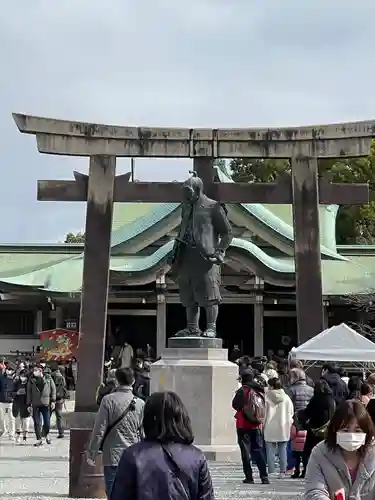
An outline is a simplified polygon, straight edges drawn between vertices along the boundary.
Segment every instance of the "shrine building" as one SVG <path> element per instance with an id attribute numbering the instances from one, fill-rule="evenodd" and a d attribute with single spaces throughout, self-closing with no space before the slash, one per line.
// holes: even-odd
<path id="1" fill-rule="evenodd" d="M 218 335 L 224 339 L 224 347 L 231 349 L 237 344 L 244 353 L 251 355 L 271 354 L 286 355 L 290 348 L 298 344 L 296 318 L 294 251 L 292 205 L 227 204 L 226 208 L 233 232 L 233 239 L 222 270 L 222 301 L 218 322 Z M 135 348 L 143 348 L 149 343 L 159 354 L 166 344 L 166 339 L 185 326 L 184 310 L 179 301 L 178 288 L 169 275 L 168 260 L 180 222 L 180 205 L 176 203 L 115 203 L 112 231 L 112 244 L 108 309 L 107 334 L 118 334 Z M 18 350 L 28 352 L 39 345 L 39 331 L 60 327 L 78 329 L 83 260 L 83 244 L 31 245 L 0 245 L 0 355 L 7 355 Z M 320 205 L 320 232 L 324 305 L 326 326 L 358 320 L 358 312 L 348 306 L 345 295 L 364 294 L 373 288 L 375 273 L 375 245 L 338 246 L 335 236 L 338 205 Z M 228 173 L 217 167 L 219 182 L 233 182 Z"/>

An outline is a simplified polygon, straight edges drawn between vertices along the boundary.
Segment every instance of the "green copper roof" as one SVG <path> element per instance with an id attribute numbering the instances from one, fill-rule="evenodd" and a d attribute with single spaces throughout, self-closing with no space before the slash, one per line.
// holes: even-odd
<path id="1" fill-rule="evenodd" d="M 168 234 L 180 224 L 180 204 L 174 203 L 155 204 L 145 203 L 115 204 L 112 238 L 112 255 L 110 264 L 111 272 L 122 273 L 125 281 L 131 284 L 137 280 L 152 281 L 157 270 L 167 266 L 167 259 L 173 244 L 172 240 L 149 255 L 138 253 L 144 249 L 151 250 L 154 242 Z M 227 204 L 230 220 L 240 227 L 245 227 L 281 251 L 282 257 L 272 257 L 252 242 L 235 237 L 228 251 L 228 260 L 240 261 L 244 268 L 260 276 L 269 277 L 271 283 L 279 280 L 292 286 L 294 282 L 294 252 L 291 210 L 290 205 Z M 4 287 L 26 287 L 41 290 L 47 293 L 79 293 L 82 281 L 83 253 L 77 254 L 80 248 L 66 246 L 66 252 L 59 248 L 49 251 L 33 248 L 31 252 L 13 250 L 6 252 L 4 247 L 0 247 L 0 279 Z M 345 293 L 363 293 L 375 279 L 375 259 L 368 255 L 361 260 L 361 255 L 354 249 L 354 256 L 345 252 L 345 256 L 337 253 L 334 236 L 337 206 L 320 206 L 320 219 L 324 221 L 321 247 L 322 257 L 323 291 L 328 295 L 341 295 Z M 217 169 L 220 182 L 234 182 L 231 178 L 221 169 Z"/>
<path id="2" fill-rule="evenodd" d="M 18 276 L 7 277 L 2 280 L 3 283 L 36 288 L 52 292 L 60 292 L 65 293 L 76 292 L 80 290 L 82 282 L 83 256 L 77 256 L 46 268 Z M 147 256 L 129 256 L 123 257 L 117 256 L 111 258 L 110 267 L 111 271 L 118 272 L 122 272 L 126 274 L 134 274 L 147 271 L 166 263 L 166 261 L 172 249 L 174 241 L 170 241 L 161 247 L 152 254 Z M 265 266 L 279 273 L 294 273 L 294 263 L 279 260 L 269 256 L 255 245 L 245 240 L 234 238 L 231 247 L 232 250 L 243 251 L 252 255 L 252 258 L 258 261 Z"/>
<path id="3" fill-rule="evenodd" d="M 336 219 L 339 207 L 338 205 L 320 205 L 319 208 L 320 232 L 320 240 L 322 245 L 335 252 L 337 251 L 336 242 Z M 280 219 L 288 224 L 288 225 L 293 226 L 293 218 L 292 205 L 287 204 L 283 205 L 269 204 L 265 204 L 264 207 L 274 214 Z"/>
<path id="4" fill-rule="evenodd" d="M 112 238 L 111 242 L 112 248 L 119 246 L 123 249 L 127 243 L 134 239 L 141 238 L 143 242 L 143 247 L 147 246 L 146 234 L 148 230 L 154 232 L 157 230 L 159 224 L 166 220 L 169 216 L 178 211 L 180 205 L 175 203 L 167 203 L 163 204 L 148 204 L 153 206 L 153 210 L 121 227 L 112 233 Z M 176 221 L 180 220 L 179 219 L 178 213 L 176 213 Z M 163 233 L 167 232 L 167 227 Z M 165 225 L 163 224 L 163 230 Z"/>
<path id="5" fill-rule="evenodd" d="M 61 293 L 66 294 L 80 293 L 82 278 L 83 259 L 80 255 L 42 269 L 18 276 L 4 277 L 1 281 L 4 286 L 26 287 L 40 290 L 47 294 Z M 343 295 L 349 293 L 364 293 L 368 291 L 375 278 L 375 257 L 373 258 L 373 267 L 365 266 L 361 262 L 326 260 L 322 260 L 323 291 L 324 295 Z M 253 243 L 235 237 L 228 251 L 228 260 L 240 260 L 246 268 L 251 270 L 255 267 L 263 266 L 267 273 L 273 273 L 271 283 L 275 278 L 289 282 L 292 287 L 294 280 L 294 261 L 291 257 L 277 258 L 271 257 Z M 170 241 L 150 255 L 142 256 L 115 256 L 111 258 L 110 267 L 112 272 L 123 273 L 124 281 L 132 285 L 133 277 L 143 274 L 151 276 L 167 265 L 167 259 L 173 247 L 173 241 Z M 364 263 L 368 265 L 368 259 L 364 257 Z"/>
<path id="6" fill-rule="evenodd" d="M 4 277 L 21 275 L 37 271 L 44 268 L 48 268 L 52 265 L 62 262 L 70 258 L 70 253 L 48 253 L 44 252 L 34 253 L 26 253 L 25 251 L 13 252 L 0 252 L 0 278 Z"/>
<path id="7" fill-rule="evenodd" d="M 230 205 L 237 210 L 243 210 L 254 219 L 262 225 L 259 229 L 252 227 L 252 228 L 257 234 L 270 243 L 275 243 L 275 241 L 267 238 L 267 231 L 263 230 L 267 227 L 269 236 L 273 235 L 274 238 L 282 238 L 287 242 L 290 249 L 289 254 L 294 255 L 294 231 L 292 223 L 292 217 L 289 224 L 279 217 L 272 211 L 267 208 L 267 205 L 257 204 L 238 204 L 236 205 Z M 344 257 L 337 253 L 335 244 L 333 250 L 321 244 L 321 250 L 322 256 L 342 260 L 346 260 Z M 221 182 L 234 183 L 233 179 L 228 177 L 220 168 L 216 168 L 218 175 Z M 291 210 L 291 205 L 286 206 Z"/>
<path id="8" fill-rule="evenodd" d="M 127 225 L 128 225 L 141 218 L 149 214 L 156 208 L 157 204 L 151 203 L 115 203 L 114 206 L 113 214 L 112 231 L 113 233 Z"/>
<path id="9" fill-rule="evenodd" d="M 179 224 L 179 204 L 174 203 L 156 204 L 145 204 L 144 215 L 134 218 L 134 205 L 141 207 L 144 204 L 139 204 L 123 204 L 124 208 L 128 205 L 132 214 L 127 223 L 115 230 L 112 235 L 112 243 L 113 253 L 136 253 L 173 229 Z M 235 222 L 248 228 L 270 243 L 279 246 L 280 250 L 290 256 L 294 255 L 294 233 L 292 225 L 276 215 L 273 210 L 269 210 L 266 205 L 256 204 L 228 204 L 228 208 Z M 337 253 L 334 241 L 327 236 L 322 239 L 329 243 L 329 247 L 322 245 L 321 252 L 323 257 L 341 260 L 347 260 L 344 256 Z M 234 182 L 228 175 L 219 168 L 216 168 L 220 182 Z M 321 206 L 320 210 L 322 214 L 327 212 L 332 214 L 331 219 L 335 220 L 336 214 L 335 210 Z M 335 225 L 331 223 L 325 226 L 328 234 L 328 228 L 334 232 Z M 288 209 L 290 211 L 290 206 L 286 211 L 284 208 L 284 217 Z"/>

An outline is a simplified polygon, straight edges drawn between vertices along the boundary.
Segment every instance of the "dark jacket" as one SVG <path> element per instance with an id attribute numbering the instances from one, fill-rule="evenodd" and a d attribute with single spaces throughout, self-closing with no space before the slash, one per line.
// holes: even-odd
<path id="1" fill-rule="evenodd" d="M 144 441 L 130 447 L 123 452 L 117 471 L 115 480 L 111 494 L 110 500 L 180 500 L 187 497 L 191 500 L 214 500 L 214 494 L 210 475 L 206 459 L 201 451 L 193 445 L 185 445 L 177 443 L 166 445 L 176 465 L 168 458 L 162 447 L 158 442 Z M 184 485 L 187 495 L 182 492 L 178 477 Z"/>
<path id="2" fill-rule="evenodd" d="M 285 389 L 287 393 L 293 402 L 294 408 L 295 413 L 297 413 L 301 410 L 305 409 L 312 397 L 315 389 L 308 385 L 306 381 L 299 380 L 291 385 Z"/>
<path id="3" fill-rule="evenodd" d="M 184 240 L 185 234 L 189 227 L 191 216 L 194 218 L 192 224 L 194 240 L 197 247 L 201 254 L 205 257 L 213 255 L 217 250 L 225 252 L 231 243 L 232 238 L 231 227 L 224 211 L 220 203 L 202 194 L 200 198 L 193 207 L 187 203 L 182 204 L 182 218 L 178 236 L 175 242 L 171 259 L 172 264 L 178 264 L 175 260 L 179 253 L 180 246 L 180 242 Z"/>
<path id="4" fill-rule="evenodd" d="M 51 403 L 56 401 L 56 388 L 53 380 L 51 376 L 45 377 L 37 377 L 31 376 L 28 382 L 27 387 L 27 402 L 28 406 L 36 407 L 45 406 L 49 407 Z"/>
<path id="5" fill-rule="evenodd" d="M 117 384 L 115 380 L 111 379 L 110 379 L 103 383 L 98 387 L 97 392 L 97 404 L 99 407 L 101 403 L 104 397 L 104 396 L 108 395 L 112 393 L 116 390 Z"/>
<path id="6" fill-rule="evenodd" d="M 290 378 L 289 373 L 285 372 L 280 373 L 279 371 L 279 379 L 281 383 L 283 388 L 285 389 L 286 388 L 290 385 Z"/>
<path id="7" fill-rule="evenodd" d="M 343 381 L 338 373 L 334 373 L 326 372 L 322 377 L 328 384 L 333 392 L 333 396 L 337 404 L 339 404 L 343 401 L 347 399 L 349 395 L 349 391 L 347 386 L 345 382 Z"/>
<path id="8" fill-rule="evenodd" d="M 0 403 L 7 403 L 9 404 L 13 402 L 14 398 L 14 388 L 15 384 L 13 376 L 9 377 L 5 374 L 1 375 L 0 376 Z"/>
<path id="9" fill-rule="evenodd" d="M 13 416 L 15 417 L 20 416 L 20 418 L 26 418 L 30 416 L 28 409 L 27 398 L 27 381 L 23 383 L 19 378 L 15 382 L 15 388 L 14 386 L 15 394 L 12 409 Z"/>
<path id="10" fill-rule="evenodd" d="M 56 401 L 62 401 L 66 399 L 67 394 L 65 377 L 63 376 L 59 370 L 57 370 L 52 373 L 52 378 L 55 384 L 56 388 Z"/>
<path id="11" fill-rule="evenodd" d="M 264 388 L 261 384 L 254 382 L 242 386 L 240 389 L 238 389 L 232 401 L 232 408 L 237 411 L 235 416 L 236 420 L 236 428 L 241 429 L 253 429 L 260 428 L 262 424 L 253 424 L 248 421 L 245 416 L 243 410 L 250 390 L 254 390 L 260 394 L 264 394 Z"/>
<path id="12" fill-rule="evenodd" d="M 298 418 L 300 422 L 307 423 L 306 427 L 309 429 L 318 429 L 324 425 L 329 422 L 332 417 L 335 410 L 336 405 L 334 400 L 333 395 L 325 394 L 317 393 L 319 394 L 314 394 L 306 408 L 298 413 Z"/>
<path id="13" fill-rule="evenodd" d="M 150 374 L 147 372 L 137 372 L 135 375 L 135 381 L 133 389 L 134 391 L 134 395 L 135 395 L 145 401 L 150 395 Z"/>
<path id="14" fill-rule="evenodd" d="M 290 374 L 286 372 L 282 372 L 284 373 L 279 373 L 279 378 L 282 385 L 284 389 L 288 388 L 291 384 L 290 383 Z M 306 374 L 306 381 L 307 385 L 313 388 L 314 388 L 314 380 L 311 378 Z"/>

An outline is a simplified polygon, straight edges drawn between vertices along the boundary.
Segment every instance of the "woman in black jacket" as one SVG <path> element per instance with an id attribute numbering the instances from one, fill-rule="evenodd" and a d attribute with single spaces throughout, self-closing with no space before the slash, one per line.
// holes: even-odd
<path id="1" fill-rule="evenodd" d="M 304 466 L 306 466 L 312 450 L 317 444 L 325 438 L 325 432 L 332 417 L 336 406 L 332 390 L 328 384 L 324 379 L 320 379 L 315 384 L 314 389 L 314 393 L 306 408 L 298 413 L 298 420 L 304 425 L 307 430 L 306 439 L 303 452 L 303 460 Z"/>
<path id="2" fill-rule="evenodd" d="M 198 500 L 214 500 L 213 489 L 206 459 L 201 451 L 192 445 L 194 439 L 191 428 L 190 419 L 184 406 L 178 395 L 172 392 L 153 393 L 147 401 L 144 410 L 143 424 L 145 440 L 129 447 L 123 453 L 119 464 L 111 493 L 110 500 L 179 500 L 183 499 Z"/>
<path id="3" fill-rule="evenodd" d="M 16 441 L 19 443 L 21 440 L 21 434 L 22 432 L 23 443 L 26 444 L 31 418 L 30 412 L 28 408 L 27 399 L 27 392 L 28 372 L 24 369 L 19 373 L 19 377 L 15 380 L 14 387 L 14 397 L 12 409 L 12 412 L 15 419 L 16 429 Z"/>
<path id="4" fill-rule="evenodd" d="M 361 390 L 363 383 L 362 379 L 360 377 L 356 376 L 351 376 L 348 382 L 348 385 L 349 395 L 347 399 L 353 399 L 360 400 L 361 402 L 361 397 L 362 395 Z"/>

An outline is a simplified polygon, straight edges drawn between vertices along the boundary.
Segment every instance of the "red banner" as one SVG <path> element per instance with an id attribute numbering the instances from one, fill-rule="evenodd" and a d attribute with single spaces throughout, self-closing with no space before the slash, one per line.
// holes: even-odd
<path id="1" fill-rule="evenodd" d="M 77 354 L 79 341 L 79 332 L 59 328 L 57 329 L 40 332 L 41 350 L 42 358 L 46 361 L 63 361 L 68 360 L 74 357 L 77 358 Z"/>

